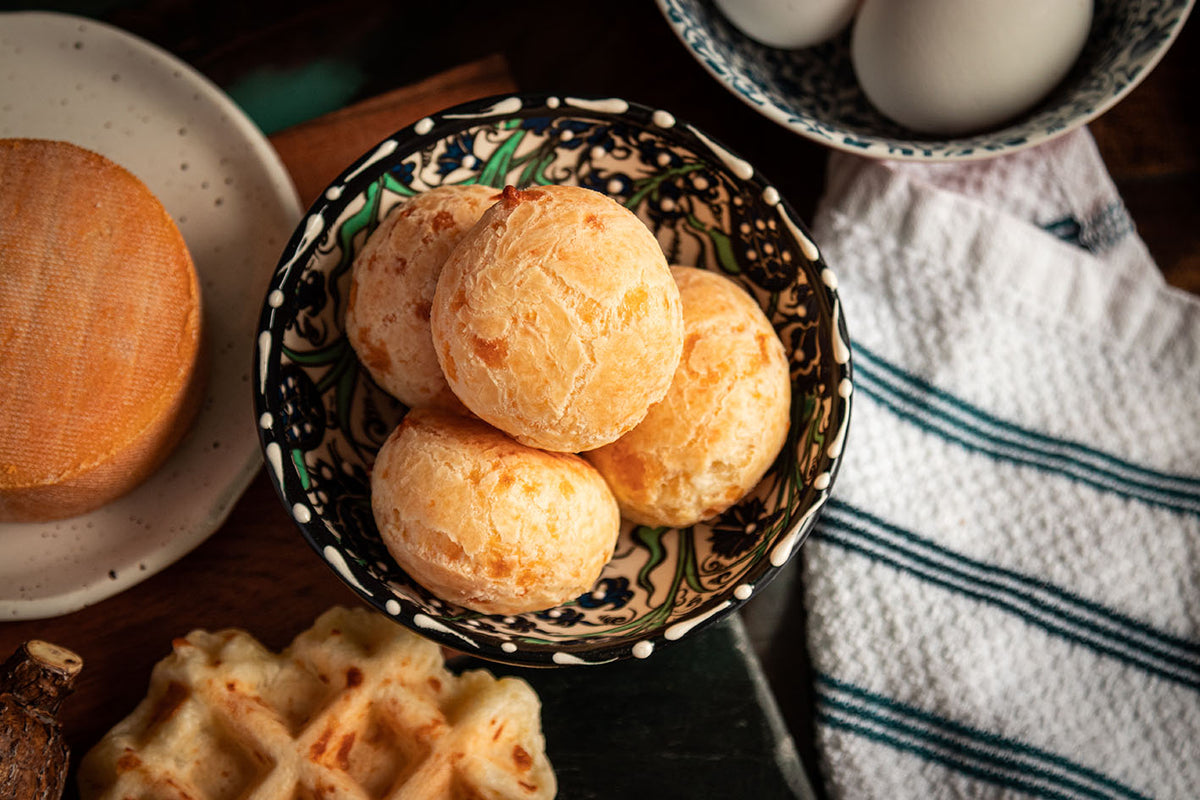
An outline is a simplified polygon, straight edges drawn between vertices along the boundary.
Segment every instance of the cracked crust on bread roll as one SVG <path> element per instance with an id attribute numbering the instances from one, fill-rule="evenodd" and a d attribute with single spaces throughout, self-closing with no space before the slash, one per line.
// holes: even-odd
<path id="1" fill-rule="evenodd" d="M 413 579 L 443 599 L 486 614 L 513 614 L 550 608 L 590 590 L 613 552 L 621 524 L 615 498 L 599 473 L 579 456 L 530 448 L 481 421 L 435 408 L 411 410 L 379 451 L 371 476 L 372 510 L 383 541 L 397 562 Z"/>
<path id="2" fill-rule="evenodd" d="M 67 142 L 30 139 L 0 139 L 0 329 L 0 384 L 3 388 L 3 411 L 0 415 L 0 521 L 43 521 L 80 515 L 115 500 L 147 479 L 182 439 L 203 398 L 202 315 L 199 281 L 184 239 L 163 205 L 139 178 L 106 157 Z"/>
<path id="3" fill-rule="evenodd" d="M 669 392 L 635 429 L 614 443 L 584 455 L 604 475 L 617 498 L 624 517 L 640 525 L 686 527 L 719 514 L 743 498 L 759 482 L 787 440 L 791 394 L 789 363 L 784 347 L 759 305 L 738 285 L 719 273 L 688 267 L 673 267 L 683 304 L 685 334 L 684 351 Z"/>
<path id="4" fill-rule="evenodd" d="M 438 187 L 411 198 L 391 210 L 355 257 L 345 319 L 346 334 L 363 365 L 380 387 L 410 407 L 437 405 L 450 408 L 462 408 L 446 382 L 435 354 L 430 329 L 430 311 L 437 280 L 444 262 L 454 246 L 500 196 L 497 190 L 482 185 Z"/>
<path id="5" fill-rule="evenodd" d="M 450 387 L 470 411 L 527 445 L 560 452 L 579 452 L 607 444 L 634 427 L 667 390 L 682 348 L 682 319 L 678 291 L 660 247 L 652 232 L 633 213 L 600 192 L 572 186 L 547 186 L 524 190 L 506 187 L 502 197 L 463 238 L 446 261 L 435 293 L 431 321 L 435 350 Z"/>

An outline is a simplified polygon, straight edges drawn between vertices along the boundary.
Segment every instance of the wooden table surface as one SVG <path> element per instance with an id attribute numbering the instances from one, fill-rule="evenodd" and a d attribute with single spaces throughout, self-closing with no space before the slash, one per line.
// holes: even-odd
<path id="1" fill-rule="evenodd" d="M 666 109 L 698 125 L 763 168 L 802 215 L 810 219 L 820 193 L 827 151 L 760 117 L 718 85 L 683 49 L 651 2 L 628 0 L 599 4 L 544 2 L 509 4 L 466 2 L 454 11 L 399 9 L 386 2 L 192 3 L 160 0 L 138 3 L 57 3 L 55 8 L 99 17 L 163 46 L 226 88 L 239 86 L 255 69 L 292 70 L 321 59 L 354 65 L 353 95 L 333 102 L 351 107 L 274 133 L 271 139 L 291 171 L 306 205 L 346 164 L 382 137 L 429 112 L 463 100 L 513 89 L 621 96 Z M 170 640 L 194 628 L 245 627 L 271 648 L 280 648 L 330 605 L 360 603 L 303 541 L 261 472 L 219 530 L 185 558 L 130 590 L 88 608 L 56 619 L 0 623 L 0 657 L 30 638 L 46 638 L 77 650 L 87 662 L 74 695 L 64 706 L 62 720 L 74 752 L 79 756 L 143 697 L 151 666 L 169 652 Z M 1200 24 L 1192 20 L 1161 64 L 1128 98 L 1090 127 L 1143 238 L 1171 284 L 1200 294 L 1200 106 L 1193 99 L 1200 61 Z M 811 764 L 811 720 L 796 563 L 743 611 L 782 711 L 807 763 Z"/>

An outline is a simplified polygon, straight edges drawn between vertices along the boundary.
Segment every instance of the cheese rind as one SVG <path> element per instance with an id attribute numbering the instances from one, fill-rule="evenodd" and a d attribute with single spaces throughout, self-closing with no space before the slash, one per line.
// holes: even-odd
<path id="1" fill-rule="evenodd" d="M 0 417 L 0 521 L 42 521 L 79 515 L 111 501 L 143 482 L 179 442 L 199 404 L 202 316 L 198 278 L 182 235 L 158 199 L 136 176 L 107 158 L 65 142 L 11 138 L 0 145 L 0 299 L 0 375 L 4 412 Z"/>

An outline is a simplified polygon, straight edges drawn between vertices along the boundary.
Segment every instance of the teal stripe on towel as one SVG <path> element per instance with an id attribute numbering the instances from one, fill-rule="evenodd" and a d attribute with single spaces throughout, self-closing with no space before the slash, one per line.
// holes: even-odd
<path id="1" fill-rule="evenodd" d="M 963 763 L 947 757 L 934 749 L 893 736 L 874 728 L 831 715 L 826 711 L 818 709 L 815 716 L 818 725 L 841 729 L 875 742 L 887 745 L 899 751 L 914 754 L 932 763 L 938 764 L 978 779 L 1006 788 L 1024 792 L 1033 797 L 1044 798 L 1051 800 L 1075 800 L 1076 796 L 1036 786 L 1029 782 L 990 770 Z"/>
<path id="2" fill-rule="evenodd" d="M 1060 798 L 1125 798 L 1129 800 L 1141 800 L 1146 796 L 1112 778 L 1051 751 L 1036 747 L 1026 742 L 963 724 L 821 673 L 816 680 L 816 709 L 819 722 L 840 728 L 919 756 L 980 779 L 1043 797 Z"/>
<path id="3" fill-rule="evenodd" d="M 1200 689 L 1200 642 L 1169 634 L 1039 579 L 963 556 L 831 497 L 812 538 L 836 545 L 954 592 L 1000 608 L 1044 630 L 1126 664 L 1193 689 Z"/>
<path id="4" fill-rule="evenodd" d="M 853 345 L 856 360 L 856 388 L 898 416 L 924 430 L 956 443 L 971 451 L 1061 475 L 1099 489 L 1183 513 L 1200 513 L 1200 478 L 1153 470 L 1090 447 L 1019 426 L 988 413 L 891 364 L 858 343 Z"/>

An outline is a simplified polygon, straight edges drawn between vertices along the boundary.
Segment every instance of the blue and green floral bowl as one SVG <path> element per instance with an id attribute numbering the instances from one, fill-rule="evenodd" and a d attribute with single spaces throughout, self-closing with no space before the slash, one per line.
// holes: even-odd
<path id="1" fill-rule="evenodd" d="M 1087 123 L 1119 102 L 1152 70 L 1176 38 L 1196 0 L 1095 0 L 1092 26 L 1084 49 L 1069 75 L 1037 107 L 1007 125 L 977 135 L 943 138 L 918 135 L 888 120 L 872 107 L 856 82 L 849 52 L 849 31 L 819 46 L 793 50 L 770 48 L 750 38 L 729 23 L 711 0 L 656 0 L 660 10 L 687 50 L 720 84 L 759 113 L 802 136 L 830 147 L 870 157 L 904 160 L 955 161 L 988 158 L 1042 143 Z"/>
<path id="2" fill-rule="evenodd" d="M 523 665 L 591 664 L 650 656 L 655 650 L 732 612 L 762 588 L 798 550 L 831 490 L 846 437 L 850 411 L 850 349 L 834 276 L 785 199 L 753 166 L 672 114 L 616 99 L 514 94 L 465 104 L 422 119 L 384 141 L 346 170 L 312 207 L 284 251 L 264 302 L 256 347 L 254 398 L 263 453 L 279 496 L 311 546 L 348 585 L 377 609 L 443 645 L 484 658 Z M 775 465 L 749 498 L 710 523 L 681 530 L 624 525 L 616 552 L 591 591 L 554 609 L 514 616 L 487 616 L 446 603 L 410 579 L 389 556 L 372 518 L 368 479 L 377 450 L 407 410 L 372 382 L 348 343 L 342 326 L 353 257 L 392 206 L 435 186 L 468 183 L 491 185 L 577 184 L 605 192 L 632 210 L 655 232 L 670 262 L 723 271 L 757 296 L 790 352 L 793 392 L 791 436 Z"/>

